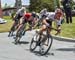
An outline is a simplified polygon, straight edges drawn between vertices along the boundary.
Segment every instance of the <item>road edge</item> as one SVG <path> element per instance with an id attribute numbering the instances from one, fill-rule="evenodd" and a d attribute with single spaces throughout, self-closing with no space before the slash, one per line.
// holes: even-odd
<path id="1" fill-rule="evenodd" d="M 64 37 L 58 36 L 56 36 L 52 35 L 54 39 L 61 41 L 71 42 L 75 42 L 75 39 L 71 38 Z"/>

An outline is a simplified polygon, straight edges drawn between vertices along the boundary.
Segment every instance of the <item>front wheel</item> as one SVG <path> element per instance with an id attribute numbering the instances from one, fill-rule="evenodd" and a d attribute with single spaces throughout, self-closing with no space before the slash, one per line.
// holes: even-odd
<path id="1" fill-rule="evenodd" d="M 49 37 L 45 36 L 42 41 L 40 47 L 40 54 L 43 55 L 47 54 L 51 47 L 53 40 L 52 36 Z"/>
<path id="2" fill-rule="evenodd" d="M 18 44 L 20 41 L 20 37 L 16 37 L 15 40 L 15 44 Z"/>
<path id="3" fill-rule="evenodd" d="M 30 50 L 31 52 L 35 50 L 37 46 L 37 43 L 39 38 L 39 34 L 36 33 L 33 37 L 30 44 Z"/>
<path id="4" fill-rule="evenodd" d="M 18 44 L 19 43 L 22 36 L 21 31 L 19 31 L 16 35 L 15 40 L 15 44 Z"/>
<path id="5" fill-rule="evenodd" d="M 8 37 L 12 37 L 13 35 L 13 31 L 9 31 Z"/>

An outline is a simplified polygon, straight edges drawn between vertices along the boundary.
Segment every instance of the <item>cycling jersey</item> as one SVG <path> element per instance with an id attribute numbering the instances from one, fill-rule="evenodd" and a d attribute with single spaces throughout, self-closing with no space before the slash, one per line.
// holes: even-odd
<path id="1" fill-rule="evenodd" d="M 41 10 L 40 14 L 40 18 L 45 18 L 47 15 L 47 9 L 42 9 L 44 10 Z"/>
<path id="2" fill-rule="evenodd" d="M 46 20 L 51 20 L 51 21 L 55 20 L 54 15 L 55 17 L 55 12 L 47 12 L 48 17 L 47 15 Z"/>
<path id="3" fill-rule="evenodd" d="M 23 16 L 24 12 L 24 10 L 20 9 L 16 12 L 16 15 L 20 14 L 18 15 Z"/>
<path id="4" fill-rule="evenodd" d="M 33 14 L 29 13 L 26 13 L 25 15 L 24 13 L 24 17 L 27 21 L 31 16 Z"/>
<path id="5" fill-rule="evenodd" d="M 18 22 L 20 19 L 24 14 L 24 10 L 23 9 L 19 9 L 16 13 L 15 18 L 14 16 L 14 20 Z"/>
<path id="6" fill-rule="evenodd" d="M 59 19 L 61 16 L 60 14 L 56 14 L 55 12 L 48 12 L 48 17 L 47 15 L 46 20 L 49 24 L 49 21 L 56 21 L 57 26 L 58 25 L 61 25 L 61 19 Z M 56 18 L 54 17 L 56 16 L 60 17 L 58 19 Z"/>

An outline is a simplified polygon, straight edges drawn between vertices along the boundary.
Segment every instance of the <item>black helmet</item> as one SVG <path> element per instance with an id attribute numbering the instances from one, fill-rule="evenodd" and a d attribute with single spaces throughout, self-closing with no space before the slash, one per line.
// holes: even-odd
<path id="1" fill-rule="evenodd" d="M 36 13 L 34 12 L 32 12 L 32 16 L 35 17 L 36 17 Z"/>

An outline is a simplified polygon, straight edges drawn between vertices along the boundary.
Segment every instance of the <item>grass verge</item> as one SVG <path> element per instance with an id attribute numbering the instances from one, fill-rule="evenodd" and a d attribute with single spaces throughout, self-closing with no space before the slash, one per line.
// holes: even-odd
<path id="1" fill-rule="evenodd" d="M 62 26 L 62 30 L 60 35 L 59 36 L 67 37 L 71 38 L 75 38 L 75 17 L 73 17 L 73 23 L 71 24 L 63 23 Z M 9 31 L 11 27 L 13 22 L 12 23 L 12 19 L 8 16 L 5 16 L 3 17 L 6 21 L 7 19 L 7 23 L 3 24 L 0 24 L 0 33 L 4 32 L 8 32 Z M 55 33 L 53 30 L 53 35 Z"/>

